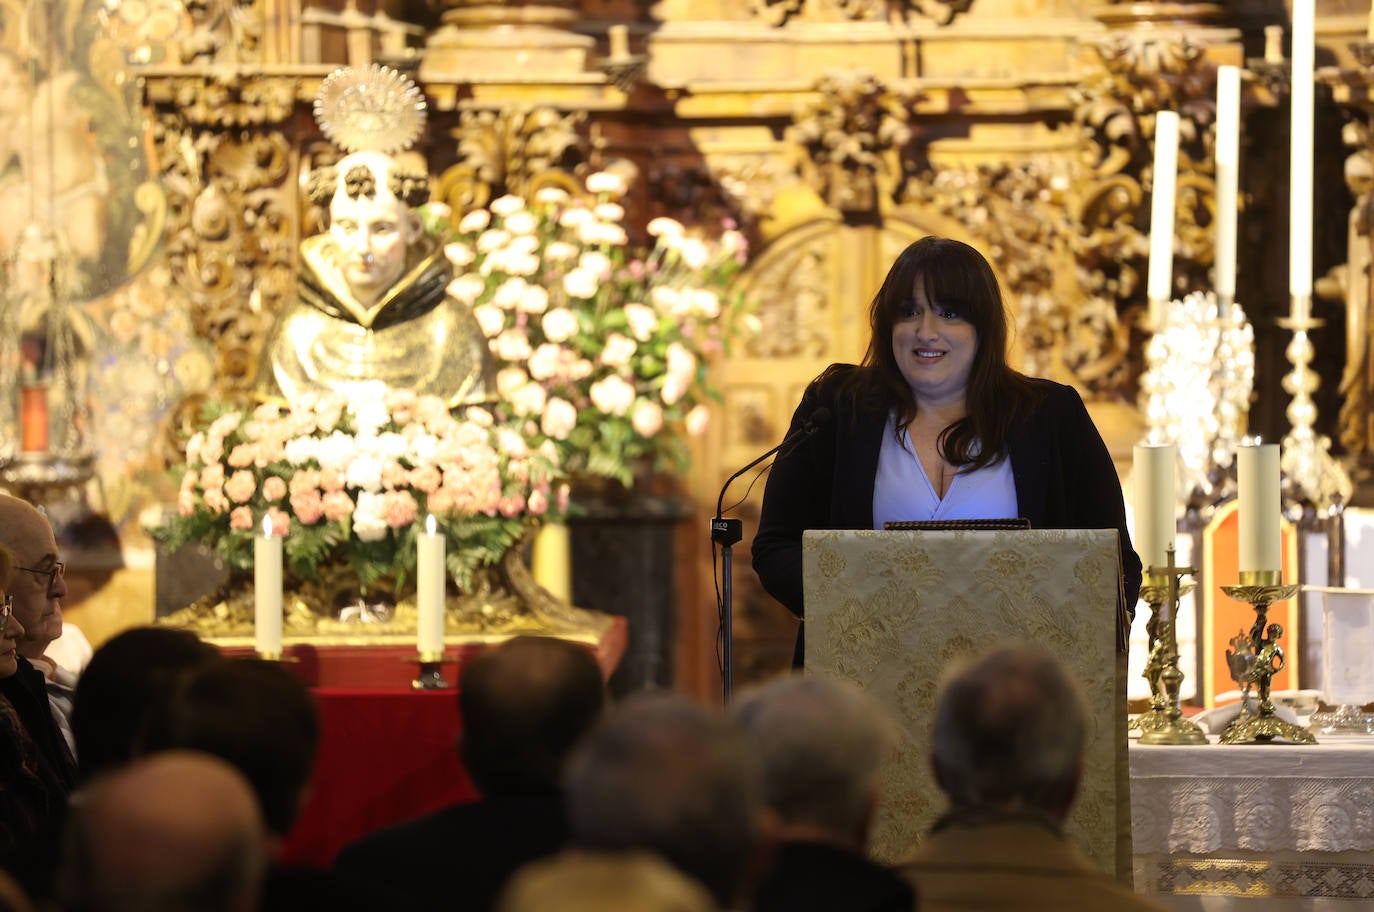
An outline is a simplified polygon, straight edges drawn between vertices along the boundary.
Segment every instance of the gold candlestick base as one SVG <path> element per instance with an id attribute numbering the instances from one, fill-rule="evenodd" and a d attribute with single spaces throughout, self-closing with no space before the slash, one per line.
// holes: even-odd
<path id="1" fill-rule="evenodd" d="M 444 651 L 420 653 L 409 661 L 418 663 L 419 669 L 417 676 L 412 682 L 412 688 L 416 690 L 436 690 L 449 688 L 450 684 L 442 672 L 442 665 L 446 660 Z"/>
<path id="2" fill-rule="evenodd" d="M 1180 598 L 1194 588 L 1192 584 L 1181 584 L 1183 574 L 1196 573 L 1195 568 L 1175 565 L 1174 550 L 1171 546 L 1166 552 L 1167 566 L 1147 568 L 1140 593 L 1153 612 L 1147 626 L 1150 642 L 1150 650 L 1143 675 L 1151 686 L 1151 709 L 1132 722 L 1129 728 L 1141 731 L 1140 743 L 1155 745 L 1189 745 L 1206 743 L 1206 736 L 1195 723 L 1183 717 L 1181 707 L 1181 685 L 1185 675 L 1178 666 L 1179 655 L 1177 645 L 1175 622 Z"/>
<path id="3" fill-rule="evenodd" d="M 1242 689 L 1241 714 L 1227 726 L 1220 738 L 1222 744 L 1265 743 L 1280 738 L 1296 743 L 1315 744 L 1316 740 L 1310 731 L 1279 718 L 1270 696 L 1273 677 L 1286 666 L 1286 657 L 1278 642 L 1283 632 L 1281 625 L 1267 623 L 1267 611 L 1271 604 L 1292 598 L 1300 590 L 1297 585 L 1283 585 L 1277 572 L 1242 574 L 1242 585 L 1222 587 L 1223 592 L 1231 598 L 1251 604 L 1257 615 L 1247 638 L 1242 634 L 1231 641 L 1235 649 L 1227 653 L 1232 675 Z M 1246 709 L 1250 686 L 1255 686 L 1259 698 L 1257 712 L 1253 714 Z"/>

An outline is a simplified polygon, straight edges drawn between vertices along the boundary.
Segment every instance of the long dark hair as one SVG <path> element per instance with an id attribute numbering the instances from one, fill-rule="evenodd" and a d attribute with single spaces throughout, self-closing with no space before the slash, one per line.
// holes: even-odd
<path id="1" fill-rule="evenodd" d="M 977 332 L 977 344 L 966 391 L 966 416 L 945 428 L 939 439 L 940 454 L 953 466 L 973 471 L 1001 460 L 1010 428 L 1040 396 L 1032 380 L 1007 364 L 1008 318 L 997 279 L 987 260 L 973 247 L 953 239 L 928 236 L 909 245 L 896 259 L 870 306 L 870 341 L 860 369 L 853 373 L 849 390 L 868 406 L 896 412 L 899 435 L 916 416 L 918 408 L 912 391 L 897 364 L 892 345 L 893 327 L 910 313 L 917 281 L 921 283 L 927 299 L 967 320 Z"/>

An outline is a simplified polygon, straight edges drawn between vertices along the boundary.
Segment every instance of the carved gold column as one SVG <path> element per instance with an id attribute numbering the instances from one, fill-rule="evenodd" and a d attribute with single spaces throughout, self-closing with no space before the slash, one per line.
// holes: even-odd
<path id="1" fill-rule="evenodd" d="M 594 39 L 570 30 L 578 17 L 576 0 L 541 0 L 498 2 L 491 0 L 440 0 L 442 26 L 430 36 L 421 69 L 421 81 L 446 78 L 460 73 L 470 77 L 515 76 L 537 74 L 541 81 L 560 76 L 568 77 L 589 72 Z"/>

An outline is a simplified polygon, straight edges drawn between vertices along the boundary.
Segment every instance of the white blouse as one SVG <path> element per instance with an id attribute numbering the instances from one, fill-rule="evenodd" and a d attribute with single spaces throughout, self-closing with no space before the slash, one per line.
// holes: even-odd
<path id="1" fill-rule="evenodd" d="M 890 416 L 883 432 L 873 496 L 874 529 L 882 530 L 886 522 L 974 519 L 1002 519 L 1018 517 L 1018 504 L 1010 459 L 1005 457 L 990 466 L 974 471 L 960 470 L 951 481 L 943 499 L 939 496 L 910 444 L 904 428 L 899 439 L 894 434 L 896 413 Z"/>

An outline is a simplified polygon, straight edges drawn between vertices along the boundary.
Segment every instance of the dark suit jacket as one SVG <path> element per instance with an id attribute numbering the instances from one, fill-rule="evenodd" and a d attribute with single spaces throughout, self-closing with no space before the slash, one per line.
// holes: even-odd
<path id="1" fill-rule="evenodd" d="M 491 908 L 510 874 L 528 862 L 554 854 L 566 841 L 567 831 L 561 793 L 490 797 L 475 802 L 448 807 L 430 815 L 365 836 L 341 850 L 334 869 L 357 879 L 368 879 L 388 892 L 398 909 L 461 909 L 482 912 Z"/>
<path id="2" fill-rule="evenodd" d="M 915 895 L 911 886 L 897 874 L 857 853 L 820 843 L 802 842 L 785 842 L 780 845 L 775 863 L 755 892 L 753 912 L 910 912 L 915 908 Z"/>
<path id="3" fill-rule="evenodd" d="M 810 439 L 783 449 L 768 478 L 758 530 L 752 545 L 752 563 L 765 589 L 796 615 L 804 617 L 801 540 L 804 529 L 872 529 L 874 487 L 882 436 L 888 423 L 888 413 L 864 408 L 837 394 L 840 382 L 856 368 L 850 367 L 809 385 L 792 419 L 788 434 L 797 433 L 819 408 L 829 408 L 832 418 Z M 1035 410 L 1011 429 L 1007 444 L 1020 513 L 1037 529 L 1118 529 L 1123 577 L 1123 611 L 1132 614 L 1141 582 L 1141 563 L 1132 546 L 1127 528 L 1121 485 L 1109 452 L 1075 389 L 1047 380 L 1036 380 L 1043 395 Z"/>
<path id="4" fill-rule="evenodd" d="M 17 673 L 0 681 L 0 866 L 14 876 L 36 900 L 48 896 L 57 862 L 68 794 L 74 786 L 75 766 L 65 742 L 57 728 L 48 699 L 43 675 L 24 658 L 19 656 Z"/>

